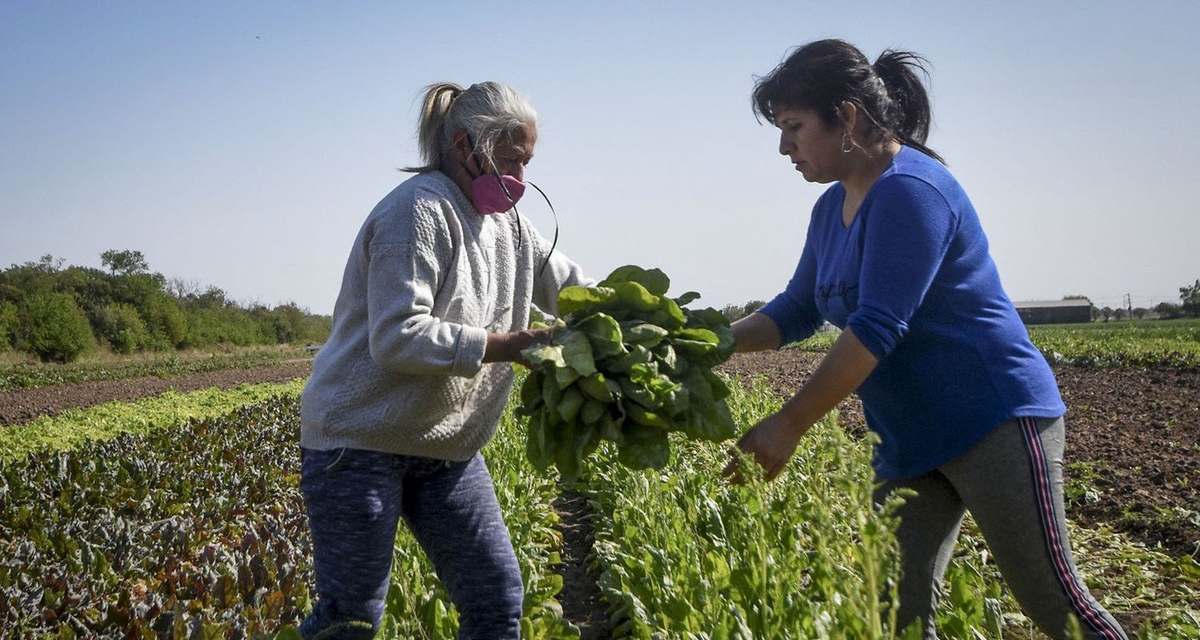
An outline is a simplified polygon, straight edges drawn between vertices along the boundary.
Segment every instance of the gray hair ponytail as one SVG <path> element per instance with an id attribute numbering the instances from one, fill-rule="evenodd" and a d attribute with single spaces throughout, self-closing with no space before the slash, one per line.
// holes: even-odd
<path id="1" fill-rule="evenodd" d="M 468 134 L 487 165 L 495 166 L 494 151 L 499 139 L 524 127 L 537 127 L 537 113 L 527 100 L 510 87 L 493 81 L 474 84 L 465 89 L 454 83 L 436 83 L 426 87 L 418 129 L 418 142 L 423 166 L 404 168 L 407 172 L 425 173 L 439 169 L 450 147 L 454 131 L 463 130 Z"/>

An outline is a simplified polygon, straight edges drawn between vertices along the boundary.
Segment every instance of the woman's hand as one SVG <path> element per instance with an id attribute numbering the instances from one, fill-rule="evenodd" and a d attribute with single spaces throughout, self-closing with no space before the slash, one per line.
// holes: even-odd
<path id="1" fill-rule="evenodd" d="M 753 455 L 756 462 L 762 467 L 766 480 L 772 480 L 780 474 L 796 450 L 799 440 L 811 425 L 797 423 L 789 419 L 782 411 L 764 419 L 744 434 L 737 444 L 741 450 Z M 723 476 L 731 478 L 734 483 L 739 484 L 745 481 L 738 469 L 739 460 L 735 457 L 723 471 Z"/>
<path id="2" fill-rule="evenodd" d="M 483 359 L 483 363 L 500 362 L 516 362 L 525 366 L 529 364 L 520 353 L 525 349 L 536 344 L 550 344 L 554 328 L 549 329 L 527 330 L 505 333 L 489 333 Z"/>

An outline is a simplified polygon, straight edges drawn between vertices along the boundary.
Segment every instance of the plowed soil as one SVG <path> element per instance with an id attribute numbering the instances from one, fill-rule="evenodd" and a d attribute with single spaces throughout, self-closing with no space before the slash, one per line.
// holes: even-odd
<path id="1" fill-rule="evenodd" d="M 249 369 L 228 369 L 168 378 L 150 377 L 62 385 L 0 392 L 0 426 L 24 424 L 44 415 L 54 416 L 67 409 L 87 407 L 114 401 L 132 401 L 173 389 L 182 393 L 215 387 L 226 389 L 249 383 L 283 382 L 299 377 L 307 377 L 311 372 L 311 360 Z"/>

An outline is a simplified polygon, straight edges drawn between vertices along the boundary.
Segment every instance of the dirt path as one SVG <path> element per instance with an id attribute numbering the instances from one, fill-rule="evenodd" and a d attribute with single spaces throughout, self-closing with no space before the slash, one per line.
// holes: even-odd
<path id="1" fill-rule="evenodd" d="M 0 392 L 0 426 L 24 424 L 44 415 L 56 415 L 67 409 L 87 407 L 114 401 L 129 401 L 160 394 L 171 389 L 186 392 L 216 387 L 226 389 L 249 383 L 281 382 L 310 375 L 311 360 L 300 360 L 277 365 L 247 369 L 232 369 L 193 374 L 169 378 L 147 377 L 51 386 Z"/>

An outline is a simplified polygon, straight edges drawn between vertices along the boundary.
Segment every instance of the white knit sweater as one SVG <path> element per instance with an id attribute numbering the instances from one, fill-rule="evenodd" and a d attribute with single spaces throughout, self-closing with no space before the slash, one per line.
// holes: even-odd
<path id="1" fill-rule="evenodd" d="M 543 275 L 536 275 L 551 244 L 515 213 L 480 215 L 452 179 L 437 171 L 410 177 L 383 199 L 368 216 L 351 249 L 333 316 L 332 335 L 314 360 L 313 372 L 303 392 L 301 445 L 311 449 L 356 448 L 458 461 L 468 459 L 492 438 L 512 386 L 514 372 L 510 363 L 482 364 L 487 333 L 527 329 L 531 302 L 551 314 L 557 314 L 557 294 L 565 285 L 590 284 L 577 265 L 555 251 Z"/>

